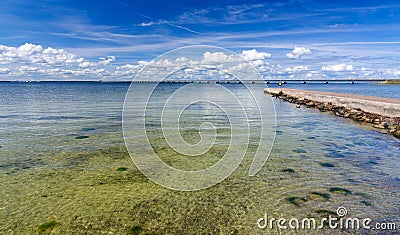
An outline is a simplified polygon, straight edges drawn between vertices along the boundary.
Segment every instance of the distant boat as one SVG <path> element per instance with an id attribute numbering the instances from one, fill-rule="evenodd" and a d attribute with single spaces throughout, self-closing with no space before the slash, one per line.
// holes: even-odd
<path id="1" fill-rule="evenodd" d="M 324 84 L 328 84 L 328 81 L 325 81 Z"/>
<path id="2" fill-rule="evenodd" d="M 302 84 L 306 84 L 306 81 L 303 81 Z"/>

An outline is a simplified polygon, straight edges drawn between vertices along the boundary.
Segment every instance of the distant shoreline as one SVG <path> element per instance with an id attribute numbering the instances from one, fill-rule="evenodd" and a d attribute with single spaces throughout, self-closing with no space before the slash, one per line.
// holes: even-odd
<path id="1" fill-rule="evenodd" d="M 400 79 L 393 79 L 389 80 L 386 80 L 378 83 L 381 84 L 395 85 L 394 84 L 400 85 Z"/>
<path id="2" fill-rule="evenodd" d="M 346 84 L 363 83 L 368 82 L 382 84 L 400 84 L 400 79 L 343 79 L 316 79 L 312 80 L 296 79 L 287 80 L 281 79 L 252 80 L 245 80 L 241 81 L 235 80 L 217 80 L 211 79 L 203 80 L 165 80 L 160 83 L 217 83 L 226 84 L 233 83 L 231 84 L 240 83 L 262 83 L 269 84 L 273 83 L 280 84 L 308 84 L 308 83 L 312 84 L 319 83 L 327 84 L 331 83 L 338 84 Z M 130 82 L 139 83 L 156 83 L 160 81 L 150 81 L 152 80 L 144 81 L 126 81 L 122 80 L 118 81 L 96 80 L 42 80 L 0 80 L 0 83 L 132 83 Z"/>

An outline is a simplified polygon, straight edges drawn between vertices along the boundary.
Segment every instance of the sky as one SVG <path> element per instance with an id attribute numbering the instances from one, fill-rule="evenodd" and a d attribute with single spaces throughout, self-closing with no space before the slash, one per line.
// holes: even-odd
<path id="1" fill-rule="evenodd" d="M 285 79 L 392 78 L 400 78 L 400 3 L 396 1 L 314 1 L 302 0 L 280 1 L 185 1 L 181 0 L 165 1 L 148 0 L 144 1 L 112 0 L 83 1 L 71 0 L 1 0 L 0 8 L 0 80 L 130 80 L 153 59 L 162 54 L 180 47 L 195 45 L 206 45 L 222 47 L 237 53 L 256 67 L 264 78 Z M 220 56 L 214 52 L 207 56 Z"/>

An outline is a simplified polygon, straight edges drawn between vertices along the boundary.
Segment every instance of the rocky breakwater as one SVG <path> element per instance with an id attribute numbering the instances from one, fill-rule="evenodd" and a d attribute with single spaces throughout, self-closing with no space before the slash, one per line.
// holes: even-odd
<path id="1" fill-rule="evenodd" d="M 323 112 L 330 112 L 337 116 L 345 118 L 349 118 L 353 120 L 367 125 L 378 130 L 382 133 L 387 134 L 391 134 L 400 139 L 400 99 L 396 99 L 347 94 L 328 92 L 279 88 L 267 88 L 263 91 L 273 96 L 295 104 L 299 108 L 303 106 L 310 108 L 316 108 Z"/>

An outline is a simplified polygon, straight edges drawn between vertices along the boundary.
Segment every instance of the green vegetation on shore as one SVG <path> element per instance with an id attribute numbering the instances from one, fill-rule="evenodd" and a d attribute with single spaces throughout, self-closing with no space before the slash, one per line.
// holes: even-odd
<path id="1" fill-rule="evenodd" d="M 380 84 L 399 84 L 400 86 L 400 79 L 389 79 L 391 80 L 387 80 L 380 82 L 378 83 Z"/>

